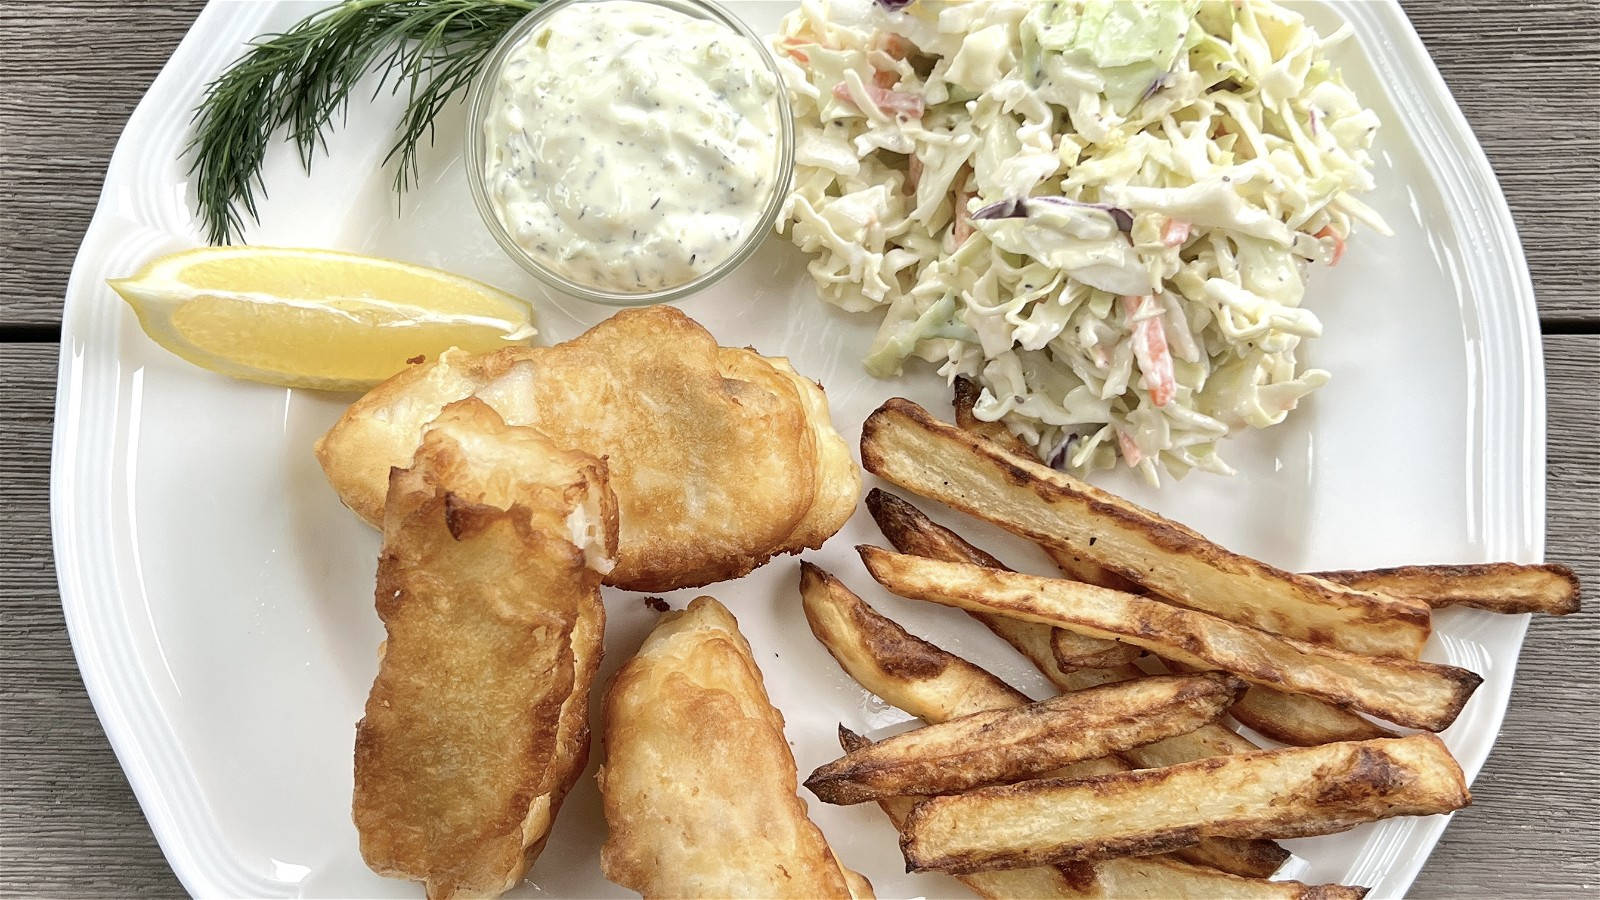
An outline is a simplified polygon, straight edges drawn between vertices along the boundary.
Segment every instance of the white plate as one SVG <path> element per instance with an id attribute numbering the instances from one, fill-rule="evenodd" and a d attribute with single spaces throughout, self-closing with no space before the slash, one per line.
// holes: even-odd
<path id="1" fill-rule="evenodd" d="M 53 474 L 53 526 L 63 605 L 86 686 L 156 835 L 184 886 L 199 896 L 421 896 L 416 886 L 371 875 L 362 864 L 349 814 L 353 728 L 374 672 L 381 629 L 371 606 L 378 537 L 339 505 L 309 451 L 348 399 L 235 382 L 191 368 L 149 342 L 103 280 L 128 274 L 153 255 L 200 242 L 178 156 L 198 94 L 251 36 L 287 25 L 308 11 L 304 5 L 214 3 L 204 11 L 128 123 L 72 275 L 65 312 Z M 1362 567 L 1413 561 L 1539 560 L 1543 525 L 1543 390 L 1533 294 L 1513 226 L 1490 169 L 1398 4 L 1304 7 L 1324 31 L 1347 18 L 1359 39 L 1337 52 L 1347 78 L 1382 117 L 1374 204 L 1399 232 L 1392 240 L 1361 232 L 1338 269 L 1315 271 L 1308 300 L 1328 326 L 1309 354 L 1336 378 L 1284 426 L 1233 444 L 1236 479 L 1197 475 L 1155 493 L 1115 478 L 1106 483 L 1235 547 L 1287 568 Z M 445 116 L 423 180 L 398 215 L 381 162 L 396 104 L 358 105 L 309 180 L 285 146 L 273 152 L 259 242 L 362 250 L 450 268 L 535 298 L 547 339 L 566 339 L 607 314 L 607 309 L 549 297 L 501 255 L 475 215 L 458 161 L 460 115 Z M 867 412 L 895 393 L 946 411 L 944 386 L 926 369 L 889 383 L 866 378 L 857 364 L 873 330 L 870 316 L 846 315 L 813 301 L 799 252 L 776 239 L 731 279 L 682 305 L 725 342 L 785 356 L 827 385 L 837 425 L 853 441 Z M 710 588 L 737 613 L 759 656 L 803 772 L 835 755 L 835 722 L 872 732 L 906 718 L 855 687 L 808 634 L 798 608 L 795 560 L 784 558 L 740 581 Z M 1445 740 L 1470 776 L 1482 766 L 1501 721 L 1526 620 L 1455 610 L 1441 616 L 1428 657 L 1468 666 L 1487 678 Z M 1301 859 L 1286 875 L 1375 886 L 1374 897 L 1403 894 L 1447 822 L 1438 818 L 1393 820 L 1335 836 L 1291 842 Z M 912 629 L 1042 696 L 1042 681 L 1000 643 L 955 611 L 888 597 L 864 576 L 851 546 L 880 539 L 863 513 L 813 558 Z M 625 895 L 602 878 L 595 859 L 604 831 L 591 778 L 569 800 L 523 895 Z M 954 880 L 904 874 L 892 832 L 875 808 L 810 806 L 846 863 L 868 874 L 883 896 L 963 894 Z M 637 595 L 611 592 L 606 678 L 637 644 L 652 619 Z M 1041 561 L 989 529 L 962 523 L 978 539 L 1024 565 Z M 734 4 L 759 29 L 769 29 L 791 3 Z"/>

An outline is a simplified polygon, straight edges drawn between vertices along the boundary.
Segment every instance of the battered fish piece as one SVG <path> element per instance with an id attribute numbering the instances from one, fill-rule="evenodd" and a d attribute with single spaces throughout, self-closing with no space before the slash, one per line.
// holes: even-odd
<path id="1" fill-rule="evenodd" d="M 508 426 L 482 401 L 467 399 L 447 406 L 428 429 L 411 467 L 391 472 L 376 590 L 377 610 L 387 629 L 379 670 L 356 733 L 353 815 L 365 861 L 377 874 L 422 881 L 430 898 L 497 895 L 517 884 L 541 849 L 562 800 L 586 764 L 588 695 L 602 652 L 604 617 L 599 585 L 617 550 L 617 513 L 604 462 L 584 453 L 562 450 L 532 428 Z"/>
<path id="2" fill-rule="evenodd" d="M 607 758 L 598 775 L 609 834 L 600 859 L 606 877 L 649 898 L 837 898 L 872 895 L 866 879 L 840 865 L 797 793 L 797 768 L 783 732 L 783 717 L 769 702 L 760 672 L 733 616 L 715 599 L 700 596 L 685 611 L 665 614 L 634 657 L 619 671 L 607 697 L 603 739 Z"/>
<path id="3" fill-rule="evenodd" d="M 777 554 L 817 546 L 844 523 L 859 492 L 859 477 L 848 450 L 832 428 L 820 390 L 750 351 L 720 347 L 707 331 L 675 308 L 662 306 L 623 311 L 571 341 L 548 348 L 511 348 L 479 357 L 455 350 L 400 373 L 356 402 L 317 445 L 317 457 L 343 502 L 371 523 L 381 520 L 387 469 L 408 462 L 424 425 L 448 402 L 475 394 L 513 424 L 535 426 L 557 444 L 606 458 L 620 509 L 620 559 L 606 582 L 630 590 L 657 592 L 702 585 L 743 575 Z"/>
<path id="4" fill-rule="evenodd" d="M 817 467 L 812 505 L 786 543 L 785 552 L 793 553 L 805 549 L 819 549 L 827 539 L 840 530 L 853 513 L 860 498 L 862 482 L 860 470 L 851 455 L 849 446 L 833 427 L 826 397 L 821 385 L 799 374 L 785 357 L 762 357 L 775 369 L 790 378 L 799 393 L 816 445 Z"/>

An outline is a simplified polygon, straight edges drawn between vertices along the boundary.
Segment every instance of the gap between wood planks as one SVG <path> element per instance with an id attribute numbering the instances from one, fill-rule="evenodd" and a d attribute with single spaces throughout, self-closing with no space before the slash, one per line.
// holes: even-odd
<path id="1" fill-rule="evenodd" d="M 60 326 L 52 324 L 14 324 L 0 326 L 0 343 L 59 343 L 61 334 Z M 1600 334 L 1600 322 L 1588 321 L 1578 318 L 1557 316 L 1540 318 L 1540 331 L 1543 336 Z"/>

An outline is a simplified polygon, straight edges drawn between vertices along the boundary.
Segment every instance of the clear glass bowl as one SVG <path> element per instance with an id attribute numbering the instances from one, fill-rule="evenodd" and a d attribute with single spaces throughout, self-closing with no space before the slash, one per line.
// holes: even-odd
<path id="1" fill-rule="evenodd" d="M 688 282 L 668 288 L 634 293 L 611 291 L 578 282 L 549 267 L 521 247 L 499 219 L 485 182 L 486 141 L 483 128 L 506 57 L 528 34 L 555 13 L 570 6 L 614 2 L 618 0 L 549 0 L 517 23 L 490 52 L 470 88 L 464 160 L 472 196 L 485 225 L 508 256 L 549 287 L 569 295 L 594 302 L 619 306 L 640 306 L 675 300 L 707 287 L 735 269 L 756 250 L 771 232 L 792 180 L 794 149 L 793 122 L 781 72 L 765 42 L 737 17 L 709 0 L 632 0 L 725 25 L 752 44 L 777 85 L 774 101 L 778 107 L 779 145 L 771 186 L 760 216 L 732 254 L 716 266 Z"/>

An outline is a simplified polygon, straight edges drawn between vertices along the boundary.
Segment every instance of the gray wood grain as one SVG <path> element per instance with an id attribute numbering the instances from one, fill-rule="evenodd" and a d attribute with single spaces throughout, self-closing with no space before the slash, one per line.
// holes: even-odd
<path id="1" fill-rule="evenodd" d="M 1600 406 L 1593 373 L 1600 370 L 1600 335 L 1549 336 L 1545 341 L 1548 386 L 1547 559 L 1572 565 L 1587 590 L 1583 611 L 1564 618 L 1535 617 L 1521 657 L 1509 710 L 1491 758 L 1473 786 L 1474 805 L 1458 814 L 1418 879 L 1411 894 L 1423 898 L 1576 896 L 1600 890 L 1600 702 L 1600 604 L 1594 593 L 1600 586 L 1600 543 L 1594 538 L 1600 526 Z"/>
<path id="2" fill-rule="evenodd" d="M 1402 0 L 1403 5 L 1483 146 L 1505 192 L 1526 251 L 1542 317 L 1600 324 L 1600 303 L 1593 290 L 1600 272 L 1600 231 L 1593 227 L 1600 181 L 1600 91 L 1594 88 L 1594 73 L 1600 70 L 1600 4 L 1590 0 Z"/>
<path id="3" fill-rule="evenodd" d="M 0 95 L 0 165 L 7 183 L 0 196 L 0 255 L 8 266 L 0 296 L 0 326 L 54 327 L 59 321 L 61 300 L 75 250 L 94 207 L 101 176 L 127 116 L 202 4 L 195 0 L 170 3 L 32 0 L 7 6 L 0 21 L 4 88 Z M 1600 97 L 1591 74 L 1600 62 L 1600 5 L 1590 0 L 1536 0 L 1532 2 L 1409 0 L 1404 4 L 1484 146 L 1505 189 L 1527 251 L 1542 315 L 1548 319 L 1600 323 L 1600 307 L 1591 288 L 1600 260 L 1600 231 L 1594 228 L 1595 185 L 1600 183 Z"/>
<path id="4" fill-rule="evenodd" d="M 129 115 L 204 4 L 199 0 L 115 2 L 100 0 L 29 0 L 0 6 L 0 174 L 0 257 L 5 264 L 0 286 L 0 326 L 34 326 L 38 329 L 57 327 L 70 267 L 99 197 L 100 187 L 111 153 Z"/>
<path id="5" fill-rule="evenodd" d="M 0 344 L 0 544 L 6 548 L 0 560 L 0 896 L 119 897 L 169 897 L 183 894 L 157 845 L 110 748 L 85 693 L 65 630 L 52 560 L 48 505 L 48 478 L 57 348 L 56 343 Z"/>

